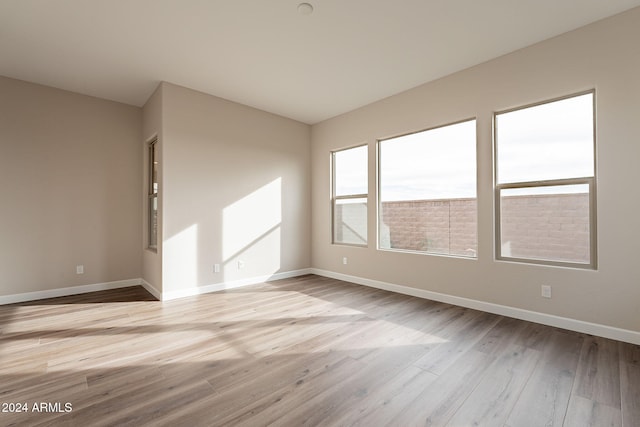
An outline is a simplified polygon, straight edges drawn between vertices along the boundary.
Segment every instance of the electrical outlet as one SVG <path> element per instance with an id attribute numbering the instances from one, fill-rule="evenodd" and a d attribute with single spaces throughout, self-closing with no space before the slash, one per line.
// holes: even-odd
<path id="1" fill-rule="evenodd" d="M 245 266 L 245 262 L 240 260 L 237 262 L 237 266 L 238 270 L 242 270 Z"/>
<path id="2" fill-rule="evenodd" d="M 347 265 L 348 264 L 348 260 L 347 257 L 343 257 L 343 261 L 342 259 L 344 265 Z"/>
<path id="3" fill-rule="evenodd" d="M 84 274 L 84 266 L 82 265 L 77 265 L 76 268 L 76 274 Z"/>
<path id="4" fill-rule="evenodd" d="M 220 264 L 214 264 L 213 271 L 215 273 L 219 273 L 220 271 Z"/>
<path id="5" fill-rule="evenodd" d="M 551 286 L 547 285 L 542 285 L 541 288 L 541 296 L 545 298 L 551 298 Z"/>

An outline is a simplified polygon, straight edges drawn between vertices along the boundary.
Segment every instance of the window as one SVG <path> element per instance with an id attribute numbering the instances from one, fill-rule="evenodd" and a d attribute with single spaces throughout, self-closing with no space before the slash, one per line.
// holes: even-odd
<path id="1" fill-rule="evenodd" d="M 157 249 L 158 209 L 158 168 L 157 145 L 157 139 L 153 139 L 148 146 L 148 172 L 149 170 L 148 185 L 148 248 L 153 249 Z"/>
<path id="2" fill-rule="evenodd" d="M 596 268 L 596 209 L 594 92 L 590 92 L 541 104 L 495 114 L 495 156 L 496 177 L 495 194 L 497 227 L 496 246 L 498 259 L 587 268 Z"/>
<path id="3" fill-rule="evenodd" d="M 476 257 L 477 249 L 476 153 L 476 120 L 470 120 L 458 123 L 379 141 L 379 248 L 470 257 Z"/>
<path id="4" fill-rule="evenodd" d="M 368 154 L 367 145 L 356 147 L 334 152 L 332 153 L 333 187 L 332 196 L 333 214 L 333 243 L 359 245 L 367 245 L 367 207 L 368 185 Z"/>

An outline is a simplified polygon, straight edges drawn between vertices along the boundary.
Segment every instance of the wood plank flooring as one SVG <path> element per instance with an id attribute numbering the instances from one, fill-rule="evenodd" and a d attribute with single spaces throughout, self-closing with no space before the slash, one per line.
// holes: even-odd
<path id="1" fill-rule="evenodd" d="M 0 411 L 0 426 L 359 426 L 580 426 L 640 426 L 640 346 L 623 343 L 311 275 L 162 303 L 154 300 L 144 289 L 137 287 L 0 307 Z"/>

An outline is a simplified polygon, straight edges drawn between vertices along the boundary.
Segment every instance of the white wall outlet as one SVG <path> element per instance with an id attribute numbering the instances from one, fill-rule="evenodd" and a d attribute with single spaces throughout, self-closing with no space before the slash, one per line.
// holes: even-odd
<path id="1" fill-rule="evenodd" d="M 342 261 L 344 265 L 347 265 L 348 264 L 348 260 L 347 257 L 343 257 Z"/>
<path id="2" fill-rule="evenodd" d="M 237 265 L 238 270 L 242 270 L 245 266 L 245 262 L 241 260 L 238 260 Z"/>
<path id="3" fill-rule="evenodd" d="M 220 271 L 220 264 L 214 264 L 213 271 L 215 273 L 219 273 Z"/>
<path id="4" fill-rule="evenodd" d="M 76 268 L 76 274 L 84 274 L 84 266 L 82 265 L 77 265 Z"/>
<path id="5" fill-rule="evenodd" d="M 547 285 L 542 285 L 541 288 L 541 296 L 545 298 L 551 298 L 552 295 L 551 290 L 551 286 Z"/>

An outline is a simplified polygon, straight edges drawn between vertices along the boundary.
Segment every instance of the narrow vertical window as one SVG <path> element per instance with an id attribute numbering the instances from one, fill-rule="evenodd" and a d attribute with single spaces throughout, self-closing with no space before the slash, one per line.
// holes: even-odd
<path id="1" fill-rule="evenodd" d="M 476 150 L 476 119 L 379 141 L 379 248 L 384 249 L 469 257 L 477 257 Z"/>
<path id="2" fill-rule="evenodd" d="M 367 208 L 368 186 L 368 154 L 367 145 L 356 147 L 338 151 L 332 152 L 333 189 L 332 193 L 333 219 L 333 243 L 341 244 L 362 245 L 367 245 Z"/>
<path id="3" fill-rule="evenodd" d="M 153 139 L 148 146 L 148 169 L 149 173 L 148 182 L 148 248 L 153 249 L 157 249 L 158 223 L 158 167 L 157 144 L 157 139 Z"/>
<path id="4" fill-rule="evenodd" d="M 596 269 L 596 228 L 595 125 L 594 92 L 579 95 L 495 114 L 496 222 L 496 247 L 498 259 L 544 264 L 589 268 Z"/>

